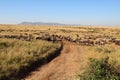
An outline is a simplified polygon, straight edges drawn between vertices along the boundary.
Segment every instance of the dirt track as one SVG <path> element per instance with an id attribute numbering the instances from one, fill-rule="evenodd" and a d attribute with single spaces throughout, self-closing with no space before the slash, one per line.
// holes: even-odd
<path id="1" fill-rule="evenodd" d="M 76 78 L 75 78 L 77 74 L 79 71 L 81 64 L 80 66 L 82 51 L 83 53 L 82 48 L 83 47 L 74 44 L 66 43 L 65 41 L 63 49 L 60 55 L 56 58 L 52 60 L 52 61 L 45 65 L 39 68 L 35 71 L 30 74 L 30 75 L 25 78 L 25 80 L 76 80 Z"/>

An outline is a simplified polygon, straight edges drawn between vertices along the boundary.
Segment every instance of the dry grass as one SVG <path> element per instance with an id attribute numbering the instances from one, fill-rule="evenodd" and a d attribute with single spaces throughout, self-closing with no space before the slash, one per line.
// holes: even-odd
<path id="1" fill-rule="evenodd" d="M 77 26 L 72 27 L 74 26 L 66 26 L 68 27 L 62 26 L 38 26 L 22 25 L 0 25 L 0 31 L 1 29 L 0 34 L 1 35 L 14 34 L 16 35 L 23 34 L 23 35 L 27 33 L 28 34 L 34 35 L 39 34 L 42 32 L 44 33 L 53 34 L 66 36 L 70 36 L 74 38 L 78 37 L 75 35 L 79 35 L 80 37 L 84 37 L 85 35 L 89 35 L 87 36 L 92 35 L 96 36 L 101 35 L 105 35 L 112 36 L 116 38 L 119 38 L 120 33 L 119 35 L 120 28 L 114 27 L 99 27 L 95 26 L 97 27 L 82 26 L 78 27 L 80 26 L 75 27 Z"/>
<path id="2" fill-rule="evenodd" d="M 38 36 L 44 34 L 42 33 L 46 33 L 52 35 L 52 34 L 65 36 L 69 36 L 75 39 L 79 36 L 81 38 L 91 36 L 91 35 L 95 37 L 99 36 L 109 36 L 115 38 L 119 40 L 120 38 L 120 28 L 115 27 L 100 27 L 82 26 L 79 27 L 77 26 L 72 27 L 72 26 L 67 27 L 63 26 L 39 26 L 15 25 L 0 25 L 0 35 L 18 35 L 23 34 L 21 35 L 30 34 L 34 36 Z M 6 39 L 7 40 L 3 39 L 5 40 L 0 40 L 1 41 L 8 41 L 9 46 L 8 44 L 7 47 L 2 46 L 3 49 L 0 49 L 1 52 L 0 57 L 1 65 L 4 65 L 5 69 L 4 67 L 3 71 L 8 71 L 11 72 L 8 68 L 8 70 L 5 68 L 8 66 L 9 60 L 11 60 L 10 64 L 15 59 L 23 59 L 23 62 L 19 61 L 17 65 L 15 62 L 14 66 L 16 66 L 15 69 L 18 69 L 20 65 L 18 64 L 20 63 L 24 63 L 24 60 L 30 62 L 28 61 L 32 61 L 37 60 L 35 56 L 41 55 L 40 56 L 45 56 L 48 54 L 43 54 L 50 50 L 54 51 L 55 48 L 56 50 L 56 45 L 58 48 L 58 43 L 57 45 L 49 42 L 39 41 L 32 41 L 31 43 L 29 42 L 23 41 L 17 40 L 19 41 L 14 40 L 10 40 Z M 120 54 L 120 46 L 119 46 L 112 44 L 106 44 L 108 45 L 96 46 L 84 46 L 83 51 L 84 49 L 84 55 L 82 56 L 83 60 L 82 65 L 83 68 L 82 69 L 86 70 L 87 67 L 88 69 L 89 60 L 87 59 L 92 58 L 100 59 L 107 56 L 110 58 L 109 61 L 111 63 L 114 61 L 118 62 L 116 63 L 118 64 L 114 66 L 119 66 L 120 63 L 120 58 L 119 60 Z M 44 47 L 42 49 L 42 46 L 46 46 Z M 7 58 L 3 57 L 5 56 L 9 58 Z M 55 46 L 53 49 L 53 45 Z M 42 55 L 40 54 L 38 53 L 42 53 Z M 27 65 L 29 64 L 25 64 L 23 65 Z M 8 73 L 5 75 L 9 75 Z M 5 65 L 3 64 L 6 63 Z M 120 69 L 119 67 L 117 68 Z M 100 37 L 102 38 L 104 37 Z M 11 44 L 12 42 L 12 46 Z M 52 45 L 52 49 L 51 47 Z M 27 52 L 27 56 L 26 54 Z M 5 73 L 7 72 L 3 72 Z M 17 46 L 14 46 L 15 45 Z M 28 59 L 30 60 L 27 60 Z M 10 68 L 11 70 L 11 67 Z"/>
<path id="3" fill-rule="evenodd" d="M 114 60 L 116 61 L 116 59 L 119 64 L 120 62 L 119 58 L 120 54 L 120 46 L 117 46 L 113 44 L 111 45 L 106 45 L 100 46 L 88 47 L 88 49 L 85 56 L 86 60 L 88 58 L 93 58 L 100 59 L 108 56 L 108 58 L 109 56 L 111 61 Z"/>
<path id="4" fill-rule="evenodd" d="M 47 57 L 55 53 L 56 50 L 60 48 L 60 44 L 59 43 L 55 43 L 44 41 L 32 41 L 30 42 L 18 40 L 4 39 L 0 39 L 0 80 L 6 80 L 10 79 L 10 80 L 16 76 L 16 75 L 20 74 L 21 71 L 25 72 L 24 70 L 28 71 L 27 70 L 27 68 L 31 66 L 35 66 L 34 65 L 30 65 L 33 63 L 40 60 L 40 61 L 45 60 L 46 60 Z"/>

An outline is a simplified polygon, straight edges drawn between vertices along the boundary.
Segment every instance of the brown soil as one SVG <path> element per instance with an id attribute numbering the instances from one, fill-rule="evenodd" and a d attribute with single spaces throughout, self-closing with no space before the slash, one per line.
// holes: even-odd
<path id="1" fill-rule="evenodd" d="M 84 52 L 82 50 L 84 49 L 80 46 L 66 42 L 65 41 L 63 49 L 60 55 L 47 64 L 39 68 L 35 71 L 31 73 L 24 79 L 27 80 L 76 80 L 76 76 L 77 76 L 80 70 L 81 55 L 83 55 L 80 53 Z"/>

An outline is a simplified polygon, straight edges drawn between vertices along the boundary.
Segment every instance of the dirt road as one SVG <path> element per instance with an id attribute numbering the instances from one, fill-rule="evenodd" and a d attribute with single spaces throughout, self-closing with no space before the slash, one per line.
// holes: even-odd
<path id="1" fill-rule="evenodd" d="M 35 71 L 30 74 L 30 75 L 25 78 L 25 80 L 76 80 L 76 78 L 75 78 L 77 74 L 79 71 L 81 65 L 80 64 L 81 61 L 82 49 L 83 51 L 82 47 L 77 45 L 68 43 L 66 42 L 64 45 L 63 49 L 60 55 L 56 58 L 52 60 L 52 61 L 45 65 L 39 68 Z"/>

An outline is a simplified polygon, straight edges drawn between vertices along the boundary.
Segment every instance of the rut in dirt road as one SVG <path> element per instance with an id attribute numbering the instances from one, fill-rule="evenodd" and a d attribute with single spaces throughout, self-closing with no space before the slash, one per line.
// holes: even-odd
<path id="1" fill-rule="evenodd" d="M 58 57 L 54 59 L 49 63 L 39 68 L 35 71 L 33 72 L 24 79 L 26 80 L 74 80 L 76 75 L 77 75 L 78 72 L 80 68 L 81 57 L 82 53 L 82 47 L 74 44 L 66 43 L 65 43 L 62 51 L 61 52 L 61 53 Z"/>

